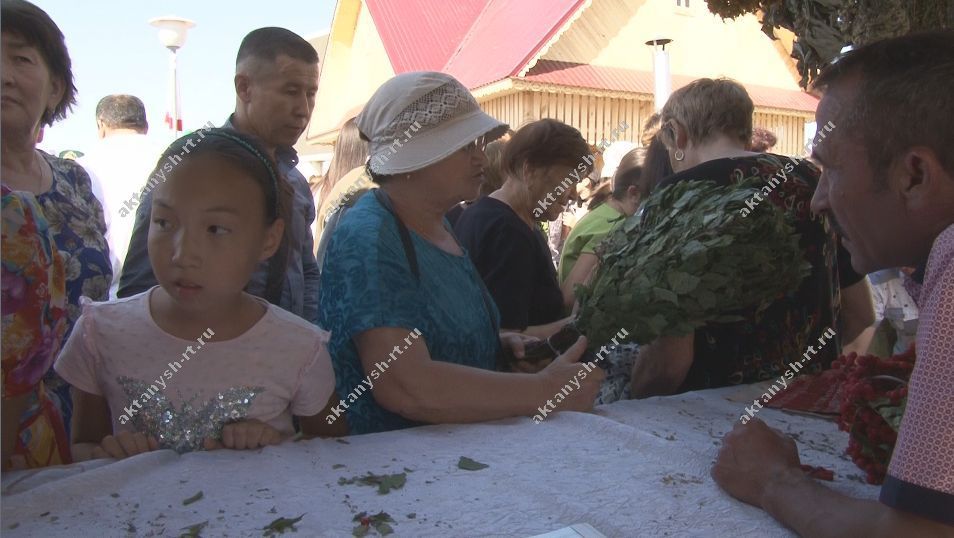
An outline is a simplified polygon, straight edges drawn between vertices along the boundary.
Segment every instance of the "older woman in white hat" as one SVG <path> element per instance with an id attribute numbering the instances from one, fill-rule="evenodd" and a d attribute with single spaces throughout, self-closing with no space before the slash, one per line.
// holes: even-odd
<path id="1" fill-rule="evenodd" d="M 320 324 L 332 333 L 330 344 L 340 401 L 333 404 L 327 419 L 330 425 L 345 414 L 352 434 L 391 430 L 427 423 L 462 423 L 541 414 L 540 409 L 590 411 L 603 374 L 597 369 L 589 371 L 577 362 L 586 344 L 583 339 L 538 374 L 494 372 L 500 348 L 509 347 L 520 357 L 525 337 L 514 333 L 499 333 L 499 313 L 470 260 L 445 221 L 444 214 L 458 202 L 476 198 L 486 162 L 483 145 L 505 133 L 508 127 L 482 112 L 470 92 L 451 76 L 434 72 L 414 72 L 396 76 L 378 89 L 356 121 L 359 129 L 370 142 L 369 175 L 380 186 L 361 198 L 342 220 L 332 237 L 324 265 L 320 295 Z"/>

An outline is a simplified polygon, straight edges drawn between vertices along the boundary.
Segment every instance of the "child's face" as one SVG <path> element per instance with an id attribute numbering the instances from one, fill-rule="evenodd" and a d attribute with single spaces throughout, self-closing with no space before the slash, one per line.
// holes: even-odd
<path id="1" fill-rule="evenodd" d="M 200 155 L 182 162 L 154 192 L 148 240 L 148 251 L 155 275 L 160 285 L 179 306 L 191 310 L 203 310 L 233 299 L 245 288 L 258 263 L 272 256 L 279 246 L 284 225 L 280 218 L 270 226 L 266 226 L 262 187 L 250 176 L 218 156 Z"/>

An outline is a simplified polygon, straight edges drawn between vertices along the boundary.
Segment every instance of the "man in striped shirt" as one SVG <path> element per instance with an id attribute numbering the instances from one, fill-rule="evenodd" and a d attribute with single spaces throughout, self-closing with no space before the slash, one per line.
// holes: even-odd
<path id="1" fill-rule="evenodd" d="M 824 93 L 815 117 L 819 125 L 832 119 L 840 128 L 812 155 L 824 169 L 811 206 L 814 212 L 828 216 L 842 237 L 855 270 L 863 274 L 887 267 L 918 266 L 913 278 L 921 284 L 912 294 L 921 310 L 916 345 L 917 362 L 908 386 L 908 402 L 879 502 L 851 498 L 820 485 L 801 473 L 795 442 L 756 418 L 728 433 L 711 475 L 732 496 L 762 508 L 802 536 L 954 536 L 954 319 L 954 98 L 950 92 L 950 81 L 954 80 L 954 31 L 905 36 L 877 42 L 849 53 L 824 71 L 814 85 Z"/>

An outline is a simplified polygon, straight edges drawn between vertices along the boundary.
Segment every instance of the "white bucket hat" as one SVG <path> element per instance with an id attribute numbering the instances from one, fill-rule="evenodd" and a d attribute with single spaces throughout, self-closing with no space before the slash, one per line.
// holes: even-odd
<path id="1" fill-rule="evenodd" d="M 481 137 L 487 142 L 497 139 L 507 131 L 508 126 L 483 112 L 470 92 L 452 76 L 437 72 L 409 72 L 394 77 L 383 84 L 373 95 L 357 118 L 356 124 L 360 132 L 369 139 L 369 165 L 374 174 L 391 175 L 415 171 L 440 161 Z"/>

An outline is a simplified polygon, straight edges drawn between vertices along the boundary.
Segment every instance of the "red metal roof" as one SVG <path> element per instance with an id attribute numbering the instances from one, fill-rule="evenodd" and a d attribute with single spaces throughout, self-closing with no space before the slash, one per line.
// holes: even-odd
<path id="1" fill-rule="evenodd" d="M 585 0 L 491 0 L 465 37 L 458 50 L 450 59 L 443 70 L 454 76 L 470 89 L 518 74 L 578 10 Z"/>
<path id="2" fill-rule="evenodd" d="M 404 0 L 397 2 L 386 0 L 365 0 L 396 74 L 419 70 L 443 71 L 456 77 L 467 87 L 472 88 L 517 74 L 579 8 L 585 0 Z"/>
<path id="3" fill-rule="evenodd" d="M 549 60 L 541 60 L 525 75 L 524 80 L 567 86 L 603 90 L 654 94 L 654 75 L 650 72 Z M 781 89 L 757 85 L 743 84 L 756 106 L 813 112 L 817 109 L 818 99 L 802 91 Z M 674 90 L 691 82 L 695 78 L 673 74 L 672 83 Z"/>
<path id="4" fill-rule="evenodd" d="M 367 0 L 365 1 L 396 74 L 418 70 L 436 71 L 442 70 L 480 14 L 492 0 L 404 0 L 397 2 L 390 0 Z"/>

